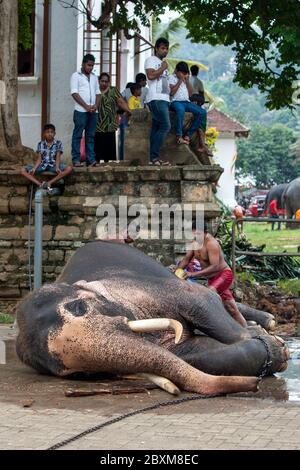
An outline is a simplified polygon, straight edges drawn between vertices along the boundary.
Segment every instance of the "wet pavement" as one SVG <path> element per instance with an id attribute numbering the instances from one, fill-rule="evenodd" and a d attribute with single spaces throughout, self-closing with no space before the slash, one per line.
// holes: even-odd
<path id="1" fill-rule="evenodd" d="M 286 379 L 281 376 L 264 379 L 258 393 L 239 394 L 189 401 L 161 408 L 152 409 L 112 424 L 66 445 L 61 449 L 134 449 L 148 450 L 185 449 L 300 449 L 300 402 L 297 398 L 298 389 L 297 364 L 291 364 L 291 374 L 297 374 L 294 378 Z M 64 380 L 54 377 L 40 375 L 20 363 L 14 355 L 14 334 L 8 327 L 0 327 L 0 336 L 6 340 L 7 348 L 7 364 L 0 364 L 0 449 L 46 449 L 89 428 L 130 412 L 164 402 L 179 400 L 158 389 L 145 390 L 141 393 L 129 393 L 118 395 L 109 394 L 81 397 L 66 397 L 64 392 L 68 389 L 89 391 L 95 389 L 112 386 L 112 382 L 103 379 L 85 380 Z M 113 382 L 120 387 L 136 386 L 136 381 Z M 295 380 L 293 387 L 297 390 L 291 390 L 288 385 L 289 380 Z M 183 393 L 180 398 L 188 397 L 192 394 Z M 298 343 L 295 344 L 296 358 L 298 353 Z"/>

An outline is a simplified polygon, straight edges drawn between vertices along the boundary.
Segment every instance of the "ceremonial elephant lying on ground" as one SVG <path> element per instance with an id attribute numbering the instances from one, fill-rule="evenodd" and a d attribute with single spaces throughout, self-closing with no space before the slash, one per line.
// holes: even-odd
<path id="1" fill-rule="evenodd" d="M 69 261 L 56 283 L 46 285 L 30 294 L 18 305 L 17 318 L 20 331 L 17 340 L 17 352 L 20 359 L 40 372 L 63 376 L 68 376 L 76 372 L 120 374 L 137 373 L 152 374 L 168 379 L 166 388 L 175 393 L 176 389 L 170 381 L 183 390 L 212 395 L 243 391 L 257 391 L 258 378 L 267 359 L 273 361 L 268 370 L 269 374 L 286 367 L 287 352 L 282 343 L 267 333 L 263 340 L 252 338 L 253 333 L 235 322 L 224 308 L 217 294 L 200 285 L 192 285 L 177 278 L 164 267 L 135 248 L 124 244 L 96 240 L 78 250 Z M 195 334 L 199 329 L 204 335 Z"/>

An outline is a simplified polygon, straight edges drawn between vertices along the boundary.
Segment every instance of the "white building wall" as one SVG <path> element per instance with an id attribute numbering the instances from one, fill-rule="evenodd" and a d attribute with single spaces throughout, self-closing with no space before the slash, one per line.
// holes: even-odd
<path id="1" fill-rule="evenodd" d="M 57 136 L 64 144 L 64 159 L 69 159 L 71 148 L 71 137 L 73 129 L 73 100 L 70 94 L 69 82 L 71 74 L 76 70 L 80 69 L 83 55 L 83 32 L 86 22 L 83 16 L 74 10 L 63 8 L 57 0 L 52 0 L 50 4 L 49 47 L 48 106 L 48 121 L 53 123 L 57 129 Z M 18 94 L 19 118 L 22 144 L 35 149 L 37 144 L 41 137 L 42 89 L 43 30 L 44 10 L 42 1 L 36 0 L 35 35 L 35 56 L 34 77 L 19 77 L 18 84 Z M 127 82 L 134 81 L 137 72 L 144 72 L 144 61 L 153 52 L 149 49 L 134 58 L 134 39 L 128 41 L 123 37 L 120 41 L 120 90 L 124 89 Z M 141 27 L 141 35 L 149 40 L 150 38 L 149 28 Z M 100 2 L 95 2 L 95 8 L 99 8 Z M 100 11 L 94 11 L 95 16 L 100 15 Z M 101 71 L 95 70 L 96 74 Z M 143 49 L 148 46 L 142 46 Z"/>
<path id="2" fill-rule="evenodd" d="M 121 92 L 125 87 L 128 82 L 134 82 L 136 74 L 141 72 L 145 73 L 144 67 L 144 63 L 147 57 L 148 57 L 152 54 L 152 50 L 150 49 L 135 56 L 135 43 L 134 39 L 128 40 L 122 35 L 120 49 L 120 86 Z M 150 31 L 149 27 L 141 26 L 141 36 L 150 41 Z M 129 4 L 128 8 L 129 12 L 133 15 L 133 5 Z M 143 45 L 141 48 L 143 51 L 147 46 Z"/>
<path id="3" fill-rule="evenodd" d="M 50 30 L 50 39 L 51 45 L 49 53 L 49 100 L 48 107 L 49 115 L 48 120 L 56 126 L 57 136 L 62 141 L 64 148 L 64 156 L 63 160 L 70 161 L 71 149 L 71 138 L 73 130 L 73 121 L 74 101 L 70 94 L 70 80 L 71 74 L 77 70 L 77 56 L 78 36 L 77 31 L 78 19 L 78 15 L 75 10 L 62 8 L 59 2 L 55 1 L 51 3 Z"/>
<path id="4" fill-rule="evenodd" d="M 216 151 L 214 154 L 214 161 L 218 164 L 225 169 L 222 175 L 219 180 L 217 188 L 217 197 L 226 205 L 230 208 L 232 208 L 236 205 L 235 194 L 235 164 L 237 153 L 237 149 L 235 139 L 233 135 L 223 136 L 221 135 L 216 142 Z"/>
<path id="5" fill-rule="evenodd" d="M 19 77 L 18 82 L 18 112 L 20 127 L 21 139 L 23 144 L 28 147 L 35 149 L 41 136 L 41 109 L 42 105 L 41 94 L 42 74 L 43 34 L 43 2 L 37 1 L 36 4 L 35 29 L 34 71 L 34 77 Z"/>

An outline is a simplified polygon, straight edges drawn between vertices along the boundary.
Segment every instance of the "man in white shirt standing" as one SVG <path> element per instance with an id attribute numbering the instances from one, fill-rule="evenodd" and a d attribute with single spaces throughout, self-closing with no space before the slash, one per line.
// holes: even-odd
<path id="1" fill-rule="evenodd" d="M 152 114 L 152 125 L 150 137 L 150 164 L 159 166 L 162 165 L 169 165 L 169 163 L 160 160 L 160 149 L 171 127 L 169 111 L 170 101 L 170 91 L 168 81 L 168 64 L 162 60 L 167 56 L 169 48 L 169 42 L 164 38 L 159 38 L 155 44 L 154 56 L 147 58 L 145 62 L 145 69 L 148 81 L 149 90 L 146 97 L 146 102 Z"/>
<path id="2" fill-rule="evenodd" d="M 74 167 L 79 167 L 84 165 L 80 162 L 80 143 L 84 129 L 85 131 L 86 166 L 96 166 L 94 146 L 94 141 L 98 114 L 98 110 L 100 99 L 100 92 L 98 78 L 92 71 L 94 66 L 95 60 L 94 56 L 90 54 L 86 54 L 83 58 L 81 70 L 72 74 L 71 79 L 71 94 L 75 102 L 75 106 L 73 118 L 74 123 L 74 127 L 72 139 L 72 161 Z"/>

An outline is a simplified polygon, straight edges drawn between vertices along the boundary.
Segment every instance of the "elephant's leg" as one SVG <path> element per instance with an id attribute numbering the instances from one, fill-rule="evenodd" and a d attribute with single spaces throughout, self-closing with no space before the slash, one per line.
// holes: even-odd
<path id="1" fill-rule="evenodd" d="M 169 351 L 131 332 L 129 328 L 125 317 L 116 317 L 112 318 L 101 316 L 89 318 L 87 316 L 73 317 L 65 315 L 66 320 L 60 329 L 51 333 L 48 343 L 49 353 L 56 357 L 63 365 L 60 375 L 66 375 L 76 372 L 106 372 L 118 374 L 145 373 L 150 373 L 164 377 L 170 380 L 180 388 L 187 391 L 209 395 L 215 395 L 245 391 L 256 391 L 258 381 L 256 377 L 218 377 L 206 374 L 193 367 Z"/>
<path id="2" fill-rule="evenodd" d="M 237 303 L 238 308 L 244 317 L 247 321 L 254 321 L 258 324 L 260 325 L 268 331 L 273 330 L 275 327 L 275 320 L 273 315 L 269 313 L 259 310 L 253 308 L 247 305 L 241 303 Z"/>
<path id="3" fill-rule="evenodd" d="M 247 327 L 247 323 L 245 319 L 239 310 L 236 303 L 234 299 L 229 299 L 224 301 L 224 306 L 225 308 L 234 319 L 236 321 L 243 327 Z"/>
<path id="4" fill-rule="evenodd" d="M 209 289 L 196 285 L 191 285 L 187 284 L 181 290 L 176 299 L 178 313 L 184 318 L 184 320 L 208 336 L 214 338 L 223 343 L 230 344 L 246 339 L 251 339 L 250 333 L 236 321 L 230 315 L 225 308 L 218 294 Z"/>
<path id="5" fill-rule="evenodd" d="M 194 367 L 210 374 L 237 375 L 249 376 L 254 375 L 258 376 L 262 371 L 266 361 L 271 361 L 268 371 L 268 375 L 285 369 L 287 365 L 288 353 L 284 345 L 277 341 L 275 337 L 268 335 L 262 337 L 266 341 L 269 352 L 269 358 L 266 347 L 262 341 L 257 339 L 245 340 L 232 345 L 225 345 L 211 338 L 204 336 L 198 336 L 187 340 L 183 343 L 172 346 L 170 350 Z"/>

